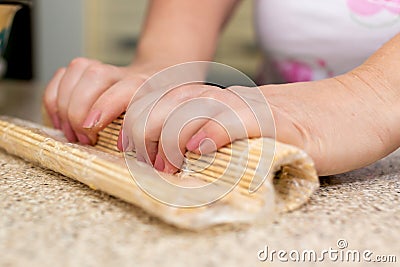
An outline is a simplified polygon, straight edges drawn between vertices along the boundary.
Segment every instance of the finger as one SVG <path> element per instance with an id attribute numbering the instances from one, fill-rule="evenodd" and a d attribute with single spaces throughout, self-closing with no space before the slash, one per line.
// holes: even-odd
<path id="1" fill-rule="evenodd" d="M 127 111 L 125 117 L 123 130 L 126 132 L 124 136 L 128 137 L 132 135 L 131 130 L 135 122 L 145 109 L 151 107 L 158 104 L 159 100 L 161 99 L 170 92 L 175 89 L 161 88 L 157 89 L 149 82 L 141 84 L 135 92 L 132 97 Z M 126 138 L 122 140 L 117 141 L 122 144 L 122 150 L 128 150 L 133 149 L 135 146 L 132 138 Z M 179 94 L 182 95 L 182 93 Z"/>
<path id="2" fill-rule="evenodd" d="M 228 110 L 221 113 L 212 120 L 210 120 L 205 124 L 199 130 L 188 142 L 186 146 L 188 150 L 200 154 L 207 154 L 213 152 L 222 147 L 236 140 L 240 139 L 264 136 L 274 136 L 274 127 L 261 127 L 260 123 L 273 126 L 272 117 L 265 117 L 265 119 L 260 122 L 258 114 L 255 114 L 253 110 L 249 108 L 243 108 L 245 109 L 232 110 Z"/>
<path id="3" fill-rule="evenodd" d="M 95 63 L 95 61 L 83 58 L 79 58 L 72 60 L 67 69 L 65 74 L 61 80 L 59 85 L 57 102 L 58 108 L 58 112 L 61 122 L 61 127 L 68 140 L 71 142 L 75 142 L 77 139 L 69 122 L 68 117 L 68 107 L 70 100 L 71 95 L 75 86 L 78 82 L 88 66 Z"/>
<path id="4" fill-rule="evenodd" d="M 141 115 L 146 116 L 145 121 L 150 113 L 143 113 L 144 110 L 151 108 L 160 97 L 160 93 L 155 91 L 149 91 L 149 93 L 138 98 L 136 92 L 130 101 L 128 110 L 126 111 L 125 118 L 123 126 L 123 133 L 121 136 L 123 140 L 119 141 L 122 145 L 122 151 L 131 151 L 136 148 L 133 139 L 129 137 L 132 136 L 132 129 L 142 129 L 139 127 L 137 127 L 136 122 Z"/>
<path id="5" fill-rule="evenodd" d="M 193 120 L 188 123 L 183 122 L 182 125 L 184 125 L 181 129 L 176 125 L 177 119 L 172 117 L 168 119 L 166 124 L 161 134 L 160 140 L 158 143 L 157 156 L 156 154 L 154 166 L 157 170 L 162 171 L 168 173 L 174 173 L 181 168 L 186 150 L 186 145 L 189 140 L 208 120 L 201 118 Z"/>
<path id="6" fill-rule="evenodd" d="M 61 68 L 59 69 L 58 69 L 49 83 L 46 88 L 43 97 L 43 103 L 46 110 L 48 114 L 51 119 L 53 126 L 57 129 L 61 129 L 61 126 L 60 119 L 58 115 L 58 111 L 57 100 L 58 90 L 60 82 L 66 71 L 66 68 Z"/>
<path id="7" fill-rule="evenodd" d="M 158 87 L 156 82 L 150 80 L 142 84 L 135 92 L 132 98 L 125 116 L 123 131 L 125 132 L 124 135 L 119 135 L 118 144 L 120 144 L 121 150 L 128 151 L 136 147 L 133 141 L 133 138 L 128 138 L 132 135 L 131 130 L 135 121 L 145 108 L 155 105 L 159 105 L 159 101 L 172 92 L 174 92 L 174 99 L 177 103 L 180 100 L 191 98 L 192 91 L 187 88 L 195 88 L 196 93 L 199 94 L 210 87 L 198 83 L 175 87 L 170 84 L 166 85 L 162 83 Z M 167 102 L 167 106 L 172 107 L 175 105 Z M 121 141 L 121 136 L 126 136 L 124 137 Z"/>
<path id="8" fill-rule="evenodd" d="M 211 120 L 204 125 L 204 126 L 199 129 L 197 133 L 192 136 L 186 145 L 187 150 L 200 154 L 207 154 L 213 152 L 222 147 L 232 142 L 233 140 L 227 131 L 225 127 L 218 123 Z"/>
<path id="9" fill-rule="evenodd" d="M 143 162 L 150 164 L 155 160 L 155 156 L 157 145 L 158 139 L 146 140 L 149 136 L 145 136 L 145 130 L 148 111 L 149 107 L 145 108 L 133 122 L 130 117 L 127 118 L 129 122 L 129 126 L 125 124 L 128 121 L 125 119 L 122 135 L 123 141 L 124 151 L 130 151 L 133 143 L 135 147 L 137 160 Z"/>
<path id="10" fill-rule="evenodd" d="M 83 123 L 84 131 L 91 140 L 96 140 L 98 132 L 103 129 L 126 110 L 131 99 L 137 89 L 143 81 L 141 78 L 132 77 L 132 78 L 121 80 L 113 85 L 102 93 L 95 101 L 87 113 L 88 114 Z M 122 144 L 122 140 L 118 142 Z"/>
<path id="11" fill-rule="evenodd" d="M 151 106 L 145 108 L 135 120 L 128 119 L 129 122 L 127 126 L 124 125 L 124 130 L 128 128 L 125 127 L 129 127 L 130 131 L 126 138 L 124 135 L 125 132 L 123 132 L 123 138 L 128 139 L 128 151 L 134 148 L 136 151 L 137 160 L 144 162 L 150 165 L 154 164 L 156 153 L 157 155 L 158 139 L 151 135 L 146 134 L 146 126 L 148 118 L 149 110 Z"/>
<path id="12" fill-rule="evenodd" d="M 68 108 L 68 115 L 67 113 L 68 120 L 73 130 L 81 143 L 88 144 L 93 143 L 97 140 L 90 140 L 84 127 L 90 128 L 90 125 L 85 125 L 85 121 L 86 117 L 96 100 L 107 90 L 124 76 L 125 72 L 120 68 L 109 65 L 101 64 L 93 64 L 86 68 L 86 69 L 78 83 L 76 85 L 70 97 Z M 115 104 L 120 102 L 117 98 Z"/>
<path id="13" fill-rule="evenodd" d="M 137 154 L 146 159 L 146 162 L 151 163 L 155 163 L 155 153 L 158 151 L 157 144 L 159 142 L 163 126 L 166 122 L 169 119 L 178 123 L 185 121 L 185 118 L 180 118 L 179 115 L 175 118 L 167 118 L 171 112 L 178 107 L 180 103 L 185 102 L 187 99 L 194 98 L 206 89 L 201 86 L 195 85 L 197 86 L 193 86 L 182 88 L 177 88 L 170 91 L 159 99 L 155 99 L 148 106 L 145 111 L 142 112 L 139 119 L 129 118 L 129 123 L 134 124 L 135 128 L 131 125 L 133 139 L 136 149 Z M 132 107 L 135 107 L 135 105 L 142 102 L 141 100 L 146 99 L 144 96 L 142 99 L 134 103 L 132 103 Z M 178 133 L 171 133 L 171 136 L 178 136 Z M 172 149 L 174 151 L 178 153 L 179 149 Z M 185 111 L 180 114 L 186 115 Z M 176 130 L 176 126 L 171 129 Z"/>
<path id="14" fill-rule="evenodd" d="M 267 101 L 261 91 L 257 88 L 252 88 L 237 86 L 226 88 L 223 95 L 217 94 L 213 96 L 216 99 L 222 101 L 227 105 L 224 111 L 219 114 L 202 127 L 190 140 L 186 146 L 188 150 L 198 153 L 210 153 L 238 139 L 265 136 L 275 136 L 274 120 Z"/>

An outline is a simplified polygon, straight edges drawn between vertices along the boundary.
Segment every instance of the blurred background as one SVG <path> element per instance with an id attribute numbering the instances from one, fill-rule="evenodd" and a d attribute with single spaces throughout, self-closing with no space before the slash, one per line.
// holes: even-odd
<path id="1" fill-rule="evenodd" d="M 148 1 L 140 0 L 32 0 L 11 2 L 19 2 L 23 4 L 21 9 L 17 12 L 11 27 L 8 42 L 3 53 L 3 57 L 6 63 L 6 72 L 0 80 L 0 113 L 10 115 L 22 117 L 36 121 L 40 120 L 40 115 L 36 111 L 40 106 L 40 98 L 45 85 L 59 67 L 66 66 L 73 58 L 82 56 L 97 59 L 107 63 L 118 65 L 128 65 L 133 57 L 146 11 Z M 252 14 L 253 8 L 251 0 L 244 0 L 239 7 L 223 35 L 220 41 L 215 61 L 230 65 L 254 78 L 260 59 L 254 35 Z M 0 0 L 0 4 L 10 4 L 10 0 Z"/>

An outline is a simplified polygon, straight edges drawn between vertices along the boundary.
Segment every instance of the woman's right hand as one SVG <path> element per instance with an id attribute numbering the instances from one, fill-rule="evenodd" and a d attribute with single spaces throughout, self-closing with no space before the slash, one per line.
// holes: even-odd
<path id="1" fill-rule="evenodd" d="M 126 110 L 130 100 L 135 92 L 145 80 L 158 70 L 157 68 L 147 69 L 134 65 L 127 67 L 119 67 L 102 63 L 98 61 L 85 58 L 75 58 L 66 68 L 62 68 L 57 71 L 47 86 L 43 98 L 44 105 L 54 127 L 63 131 L 69 142 L 79 142 L 83 144 L 94 144 L 97 140 L 97 133 L 105 127 Z"/>

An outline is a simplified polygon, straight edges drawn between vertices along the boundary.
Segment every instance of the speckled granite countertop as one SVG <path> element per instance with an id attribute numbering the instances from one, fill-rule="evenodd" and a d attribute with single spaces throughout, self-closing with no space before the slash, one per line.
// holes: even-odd
<path id="1" fill-rule="evenodd" d="M 277 217 L 272 224 L 236 228 L 220 227 L 196 233 L 176 229 L 150 216 L 138 208 L 100 192 L 94 191 L 79 183 L 63 176 L 40 168 L 0 151 L 0 266 L 259 266 L 274 266 L 281 262 L 275 258 L 272 264 L 269 258 L 265 263 L 258 260 L 258 252 L 268 246 L 268 250 L 298 250 L 313 249 L 319 253 L 330 248 L 337 249 L 337 241 L 344 238 L 349 245 L 345 250 L 373 251 L 372 259 L 378 255 L 396 255 L 397 263 L 386 264 L 361 262 L 349 266 L 398 266 L 400 259 L 400 151 L 369 167 L 343 175 L 321 178 L 321 187 L 308 204 L 296 211 Z M 290 261 L 282 266 L 315 266 L 314 262 L 296 263 Z M 327 255 L 323 265 L 333 265 Z"/>
<path id="2" fill-rule="evenodd" d="M 267 246 L 271 250 L 315 249 L 320 252 L 331 247 L 337 249 L 336 243 L 340 239 L 345 239 L 348 243 L 348 249 L 373 251 L 375 255 L 395 255 L 400 262 L 400 169 L 400 151 L 368 168 L 342 175 L 323 178 L 321 189 L 314 195 L 309 203 L 297 211 L 277 217 L 273 223 L 269 225 L 234 228 L 220 227 L 197 233 L 179 230 L 149 216 L 138 208 L 102 193 L 91 190 L 86 186 L 50 171 L 39 168 L 0 151 L 0 250 L 3 254 L 0 258 L 0 266 L 254 266 L 258 264 L 267 266 L 269 261 L 259 262 L 257 252 Z M 299 266 L 293 263 L 285 266 Z M 303 266 L 312 266 L 312 262 Z M 388 266 L 398 266 L 392 263 Z"/>

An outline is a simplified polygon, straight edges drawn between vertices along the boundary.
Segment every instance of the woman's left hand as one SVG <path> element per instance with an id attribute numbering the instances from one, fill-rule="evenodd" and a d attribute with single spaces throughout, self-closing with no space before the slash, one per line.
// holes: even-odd
<path id="1" fill-rule="evenodd" d="M 184 153 L 188 150 L 197 153 L 210 153 L 221 147 L 239 139 L 263 136 L 274 137 L 275 131 L 273 117 L 266 100 L 260 89 L 256 87 L 252 88 L 235 86 L 223 89 L 213 86 L 198 84 L 180 86 L 161 95 L 159 91 L 146 94 L 141 97 L 134 97 L 125 118 L 125 124 L 123 129 L 122 138 L 119 142 L 124 151 L 135 148 L 138 160 L 144 161 L 153 165 L 158 170 L 170 173 L 176 172 L 182 165 Z"/>

